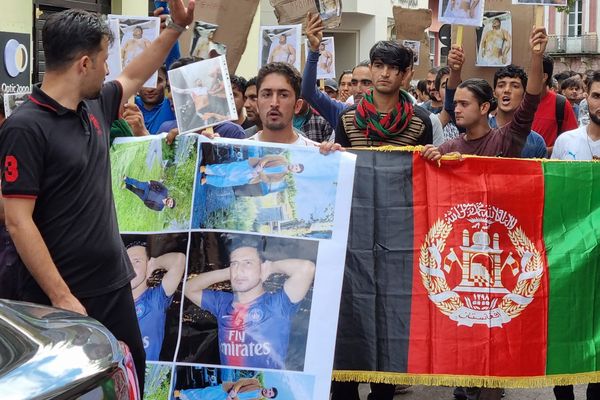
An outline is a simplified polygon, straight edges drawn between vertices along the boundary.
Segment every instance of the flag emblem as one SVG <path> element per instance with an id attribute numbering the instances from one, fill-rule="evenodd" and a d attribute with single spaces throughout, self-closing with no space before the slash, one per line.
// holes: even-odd
<path id="1" fill-rule="evenodd" d="M 533 300 L 536 292 L 540 285 L 544 269 L 542 255 L 519 225 L 516 218 L 504 210 L 494 206 L 481 203 L 467 203 L 454 206 L 445 213 L 443 218 L 436 221 L 430 229 L 420 247 L 419 266 L 421 278 L 429 298 L 441 312 L 460 325 L 471 327 L 476 324 L 482 324 L 491 327 L 501 327 L 519 315 Z M 458 234 L 451 233 L 458 228 Z"/>

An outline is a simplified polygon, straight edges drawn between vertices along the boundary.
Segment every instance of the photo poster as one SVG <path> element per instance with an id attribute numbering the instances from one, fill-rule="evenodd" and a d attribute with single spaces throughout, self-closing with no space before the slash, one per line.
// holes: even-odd
<path id="1" fill-rule="evenodd" d="M 512 0 L 512 3 L 516 5 L 533 5 L 554 6 L 567 7 L 568 5 L 568 0 Z"/>
<path id="2" fill-rule="evenodd" d="M 226 46 L 220 43 L 216 43 L 214 40 L 215 33 L 219 27 L 218 25 L 202 21 L 194 21 L 193 32 L 191 39 L 190 52 L 190 56 L 204 59 L 214 58 L 222 55 L 226 55 Z"/>
<path id="3" fill-rule="evenodd" d="M 247 398 L 319 400 L 329 396 L 350 215 L 356 156 L 345 152 L 323 155 L 315 148 L 228 139 L 211 140 L 196 134 L 179 135 L 173 145 L 166 145 L 164 134 L 150 137 L 116 139 L 111 149 L 112 187 L 122 239 L 135 273 L 131 286 L 147 358 L 145 400 L 225 398 L 234 390 Z M 203 228 L 203 222 L 208 218 L 212 218 L 211 229 Z"/>
<path id="4" fill-rule="evenodd" d="M 320 56 L 317 65 L 317 79 L 336 79 L 335 58 L 335 46 L 334 37 L 324 37 L 319 48 Z M 310 46 L 307 39 L 306 41 L 305 39 L 304 46 L 305 61 L 308 56 Z"/>
<path id="5" fill-rule="evenodd" d="M 168 71 L 168 74 L 178 128 L 181 133 L 196 132 L 224 121 L 234 120 L 238 118 L 225 55 L 196 62 Z"/>
<path id="6" fill-rule="evenodd" d="M 303 1 L 291 0 L 269 0 L 272 6 L 276 17 L 280 25 L 288 25 L 299 24 L 304 25 L 306 20 L 306 16 L 309 12 L 313 14 L 319 13 L 323 21 L 324 26 L 327 30 L 337 28 L 341 25 L 342 11 L 342 0 L 307 0 Z"/>
<path id="7" fill-rule="evenodd" d="M 496 67 L 509 65 L 512 61 L 512 22 L 511 13 L 504 11 L 501 12 L 489 11 L 484 12 L 483 27 L 476 28 L 477 50 L 476 65 L 484 67 Z"/>
<path id="8" fill-rule="evenodd" d="M 28 99 L 31 93 L 29 90 L 28 92 L 8 93 L 4 94 L 3 102 L 4 101 L 5 118 L 7 118 L 24 102 Z"/>
<path id="9" fill-rule="evenodd" d="M 444 23 L 456 25 L 471 26 L 481 27 L 483 22 L 484 0 L 443 0 L 439 2 L 439 7 L 438 14 L 440 23 L 444 24 Z"/>
<path id="10" fill-rule="evenodd" d="M 109 26 L 114 35 L 115 39 L 113 44 L 109 50 L 109 77 L 113 79 L 117 77 L 121 72 L 131 61 L 145 50 L 159 36 L 160 28 L 160 18 L 156 17 L 147 17 L 127 16 L 108 14 L 108 21 Z M 143 87 L 155 88 L 157 84 L 158 72 L 155 72 L 148 81 L 144 83 Z M 115 27 L 115 19 L 119 25 Z"/>
<path id="11" fill-rule="evenodd" d="M 419 65 L 420 45 L 420 41 L 412 40 L 403 40 L 402 43 L 403 46 L 411 49 L 413 53 L 413 62 L 414 66 L 418 66 Z"/>
<path id="12" fill-rule="evenodd" d="M 259 38 L 259 69 L 266 64 L 273 62 L 283 62 L 293 65 L 299 72 L 301 67 L 301 47 L 302 25 L 282 25 L 280 26 L 261 26 Z"/>

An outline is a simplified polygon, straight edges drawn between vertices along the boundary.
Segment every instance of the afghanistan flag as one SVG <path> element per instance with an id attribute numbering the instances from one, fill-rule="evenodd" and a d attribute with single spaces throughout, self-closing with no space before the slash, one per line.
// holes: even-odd
<path id="1" fill-rule="evenodd" d="M 600 163 L 547 161 L 471 157 L 462 160 L 444 160 L 439 164 L 423 160 L 418 153 L 395 151 L 357 151 L 358 156 L 346 266 L 336 350 L 334 379 L 344 381 L 435 384 L 498 387 L 527 387 L 600 381 L 600 184 Z"/>

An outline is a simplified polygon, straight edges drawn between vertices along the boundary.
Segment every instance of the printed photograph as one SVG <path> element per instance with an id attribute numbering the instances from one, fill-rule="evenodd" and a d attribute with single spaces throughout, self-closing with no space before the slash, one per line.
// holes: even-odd
<path id="1" fill-rule="evenodd" d="M 416 66 L 420 65 L 419 64 L 420 46 L 421 43 L 419 41 L 409 40 L 403 40 L 402 43 L 403 46 L 411 49 L 413 53 L 413 64 Z"/>
<path id="2" fill-rule="evenodd" d="M 131 61 L 145 50 L 158 37 L 160 29 L 160 19 L 157 17 L 134 17 L 115 15 L 108 15 L 109 22 L 114 19 L 118 20 L 119 29 L 118 34 L 115 38 L 116 43 L 118 40 L 121 71 L 125 68 Z M 144 84 L 144 87 L 156 87 L 157 81 L 157 72 Z"/>
<path id="3" fill-rule="evenodd" d="M 477 48 L 477 54 L 476 65 L 495 67 L 509 65 L 512 60 L 511 56 L 512 52 L 512 22 L 510 12 L 484 12 L 483 27 L 476 28 Z"/>
<path id="4" fill-rule="evenodd" d="M 174 388 L 171 399 L 178 400 L 228 400 L 232 399 L 265 400 L 271 399 L 292 400 L 313 400 L 314 377 L 310 375 L 291 373 L 267 371 L 257 371 L 195 366 L 177 366 L 175 371 Z"/>
<path id="5" fill-rule="evenodd" d="M 324 156 L 315 149 L 308 149 L 254 146 L 246 144 L 211 143 L 203 142 L 201 146 L 199 168 L 196 181 L 192 229 L 208 229 L 241 231 L 297 237 L 328 239 L 332 238 L 340 159 L 337 153 Z"/>
<path id="6" fill-rule="evenodd" d="M 218 25 L 202 21 L 195 21 L 193 29 L 192 41 L 190 48 L 190 56 L 205 59 L 214 58 L 222 55 L 226 55 L 226 47 L 224 44 L 213 42 L 214 35 L 219 26 Z"/>
<path id="7" fill-rule="evenodd" d="M 341 0 L 316 0 L 316 4 L 319 11 L 321 17 L 325 24 L 327 28 L 337 27 L 341 22 L 342 9 L 342 5 Z M 333 20 L 337 21 L 332 26 Z"/>
<path id="8" fill-rule="evenodd" d="M 313 289 L 319 241 L 214 232 L 197 232 L 191 234 L 190 258 L 187 279 L 184 285 L 184 303 L 181 338 L 177 361 L 182 362 L 242 367 L 301 371 L 304 367 Z"/>
<path id="9" fill-rule="evenodd" d="M 317 66 L 317 79 L 335 79 L 336 75 L 335 64 L 335 52 L 334 37 L 324 37 L 319 47 L 319 51 L 320 55 Z M 307 58 L 309 46 L 308 41 L 305 41 L 305 52 Z"/>
<path id="10" fill-rule="evenodd" d="M 122 239 L 136 276 L 130 282 L 147 361 L 173 361 L 179 333 L 180 312 L 182 295 L 181 291 L 183 278 L 186 266 L 186 259 L 188 239 L 188 233 L 178 233 L 174 234 L 146 235 L 122 235 Z"/>
<path id="11" fill-rule="evenodd" d="M 105 79 L 105 82 L 113 81 L 119 76 L 122 71 L 121 55 L 120 53 L 121 49 L 120 40 L 115 39 L 109 47 L 108 54 L 107 64 L 109 72 Z M 119 20 L 115 18 L 111 18 L 107 22 L 114 38 L 119 38 L 120 36 Z"/>
<path id="12" fill-rule="evenodd" d="M 534 4 L 537 5 L 556 6 L 560 6 L 564 7 L 568 6 L 568 1 L 566 0 L 513 0 L 513 4 L 523 4 L 530 5 Z"/>
<path id="13" fill-rule="evenodd" d="M 296 69 L 300 70 L 301 58 L 301 25 L 289 25 L 285 26 L 262 26 L 260 32 L 259 55 L 260 64 L 259 68 L 269 63 L 276 62 L 281 62 L 293 65 Z"/>
<path id="14" fill-rule="evenodd" d="M 303 1 L 291 0 L 270 0 L 271 5 L 274 9 L 277 20 L 280 25 L 292 25 L 305 23 L 307 13 L 319 13 L 323 21 L 323 24 L 326 29 L 337 28 L 341 24 L 342 8 L 342 4 L 341 0 L 307 0 Z"/>
<path id="15" fill-rule="evenodd" d="M 484 4 L 484 0 L 443 0 L 439 2 L 439 21 L 443 23 L 459 25 L 473 26 L 482 27 Z"/>
<path id="16" fill-rule="evenodd" d="M 5 94 L 3 99 L 4 103 L 5 117 L 7 118 L 22 104 L 28 99 L 31 92 L 23 92 L 19 93 L 9 93 Z"/>
<path id="17" fill-rule="evenodd" d="M 154 137 L 146 139 L 116 139 L 111 149 L 112 186 L 120 231 L 128 233 L 145 233 L 188 230 L 190 226 L 190 214 L 197 159 L 197 135 L 179 135 L 171 146 L 161 137 Z"/>
<path id="18" fill-rule="evenodd" d="M 234 120 L 238 118 L 225 57 L 221 56 L 214 58 L 200 61 L 172 70 L 168 72 L 169 79 L 177 122 L 180 133 L 195 132 L 228 120 Z"/>
<path id="19" fill-rule="evenodd" d="M 146 363 L 145 380 L 145 384 L 143 396 L 143 400 L 164 400 L 169 398 L 171 390 L 170 390 L 172 370 L 172 365 L 159 364 L 148 362 Z"/>

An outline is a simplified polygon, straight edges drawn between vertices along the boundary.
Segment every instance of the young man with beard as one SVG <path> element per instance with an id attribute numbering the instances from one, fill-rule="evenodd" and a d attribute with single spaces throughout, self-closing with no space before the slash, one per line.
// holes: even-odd
<path id="1" fill-rule="evenodd" d="M 149 258 L 147 245 L 145 242 L 135 241 L 127 245 L 127 254 L 133 267 L 136 276 L 130 282 L 135 305 L 137 318 L 141 333 L 147 361 L 158 361 L 164 338 L 165 330 L 166 314 L 185 270 L 185 254 L 176 252 L 168 253 L 155 258 Z M 148 281 L 160 270 L 166 271 L 158 285 L 150 287 Z"/>
<path id="2" fill-rule="evenodd" d="M 255 368 L 285 369 L 288 346 L 292 319 L 313 283 L 315 272 L 315 264 L 308 260 L 299 259 L 267 260 L 260 249 L 261 244 L 256 239 L 242 238 L 233 238 L 228 244 L 229 258 L 229 267 L 199 274 L 185 282 L 185 296 L 199 307 L 211 313 L 217 318 L 220 356 L 222 365 Z M 281 274 L 288 276 L 282 288 L 273 292 L 266 292 L 263 283 L 273 274 Z M 210 286 L 230 280 L 232 292 L 209 290 Z M 257 314 L 263 318 L 257 319 Z"/>
<path id="3" fill-rule="evenodd" d="M 157 84 L 156 88 L 142 87 L 135 99 L 135 103 L 142 112 L 146 128 L 151 135 L 161 133 L 159 129 L 162 124 L 167 121 L 175 120 L 175 115 L 170 102 L 165 95 L 165 90 L 167 86 L 167 74 L 165 66 L 161 66 L 158 72 Z"/>
<path id="4" fill-rule="evenodd" d="M 125 68 L 117 80 L 104 84 L 107 71 L 108 48 L 113 37 L 109 28 L 99 15 L 75 9 L 70 9 L 51 15 L 45 24 L 42 33 L 46 70 L 41 86 L 34 86 L 30 97 L 6 122 L 0 132 L 0 164 L 2 168 L 2 188 L 7 226 L 20 257 L 17 281 L 19 300 L 51 305 L 95 318 L 109 329 L 117 339 L 126 343 L 132 352 L 142 394 L 144 383 L 145 357 L 130 287 L 134 273 L 119 234 L 111 185 L 109 152 L 110 126 L 117 119 L 120 105 L 136 93 L 143 84 L 159 67 L 188 24 L 193 21 L 194 1 L 190 0 L 186 9 L 182 0 L 170 0 L 171 20 L 156 40 Z"/>
<path id="5" fill-rule="evenodd" d="M 426 82 L 427 82 L 427 93 L 429 97 L 429 100 L 425 101 L 421 106 L 430 112 L 437 114 L 441 112 L 443 108 L 443 99 L 440 95 L 439 91 L 435 88 L 435 82 L 437 75 L 439 71 L 439 68 L 433 68 L 428 71 Z"/>
<path id="6" fill-rule="evenodd" d="M 596 71 L 588 77 L 587 88 L 588 95 L 587 99 L 588 105 L 590 124 L 582 126 L 577 129 L 566 132 L 560 135 L 556 141 L 552 154 L 552 158 L 556 159 L 571 160 L 600 160 L 600 71 Z"/>
<path id="7" fill-rule="evenodd" d="M 258 111 L 257 104 L 257 78 L 253 77 L 247 82 L 244 94 L 246 100 L 244 106 L 246 110 L 247 118 L 253 125 L 245 130 L 246 137 L 251 137 L 263 128 Z"/>

